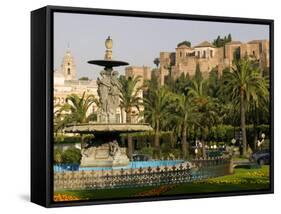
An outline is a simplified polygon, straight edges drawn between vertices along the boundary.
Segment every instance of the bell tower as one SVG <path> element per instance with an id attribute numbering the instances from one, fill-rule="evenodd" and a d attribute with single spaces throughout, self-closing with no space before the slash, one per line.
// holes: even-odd
<path id="1" fill-rule="evenodd" d="M 64 76 L 65 80 L 76 80 L 77 71 L 76 70 L 76 66 L 74 60 L 74 59 L 69 48 L 68 48 L 63 58 L 63 60 L 61 66 L 61 70 Z"/>

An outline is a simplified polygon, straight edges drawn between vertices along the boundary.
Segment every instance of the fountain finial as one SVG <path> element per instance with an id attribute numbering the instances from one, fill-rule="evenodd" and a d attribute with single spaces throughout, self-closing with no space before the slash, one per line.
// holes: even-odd
<path id="1" fill-rule="evenodd" d="M 112 52 L 113 42 L 111 38 L 110 37 L 109 35 L 108 37 L 105 41 L 105 45 L 106 49 L 105 58 L 107 60 L 111 60 L 112 58 Z"/>

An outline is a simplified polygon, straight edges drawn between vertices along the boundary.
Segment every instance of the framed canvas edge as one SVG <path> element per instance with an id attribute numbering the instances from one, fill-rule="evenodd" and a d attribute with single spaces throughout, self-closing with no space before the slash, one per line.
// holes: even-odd
<path id="1" fill-rule="evenodd" d="M 46 128 L 47 133 L 46 138 L 46 172 L 47 176 L 46 181 L 46 203 L 41 205 L 48 207 L 80 206 L 87 205 L 112 204 L 120 203 L 145 202 L 171 200 L 188 199 L 207 198 L 218 197 L 241 196 L 263 194 L 270 194 L 274 193 L 274 20 L 270 19 L 262 19 L 235 17 L 214 16 L 204 15 L 195 15 L 172 13 L 165 13 L 141 11 L 118 10 L 110 9 L 88 8 L 61 6 L 57 6 L 49 5 L 40 9 L 46 9 L 46 87 L 46 101 L 47 103 L 46 118 L 47 123 Z M 254 191 L 256 190 L 234 192 L 202 193 L 184 195 L 164 196 L 141 198 L 110 199 L 69 202 L 52 202 L 53 192 L 53 183 L 52 156 L 53 152 L 52 148 L 53 144 L 52 139 L 52 124 L 53 90 L 53 72 L 49 73 L 53 68 L 53 16 L 54 12 L 86 14 L 108 15 L 115 16 L 145 17 L 150 18 L 178 19 L 204 21 L 238 23 L 243 23 L 269 25 L 270 29 L 270 100 L 270 106 L 271 122 L 270 126 L 271 136 L 271 142 L 270 147 L 271 155 L 270 178 L 270 189 Z"/>

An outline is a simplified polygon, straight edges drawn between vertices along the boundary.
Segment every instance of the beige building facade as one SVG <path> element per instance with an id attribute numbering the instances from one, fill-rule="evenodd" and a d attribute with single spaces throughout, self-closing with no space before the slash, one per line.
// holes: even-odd
<path id="1" fill-rule="evenodd" d="M 77 71 L 74 58 L 70 50 L 68 49 L 65 54 L 62 60 L 62 63 L 60 69 L 55 71 L 54 74 L 54 104 L 55 108 L 54 111 L 62 105 L 66 103 L 67 101 L 67 96 L 71 95 L 72 94 L 76 94 L 80 96 L 85 92 L 87 94 L 91 94 L 98 98 L 97 89 L 97 85 L 95 80 L 78 80 L 77 77 Z M 97 110 L 97 107 L 94 103 L 89 109 L 87 113 L 87 115 L 91 114 Z"/>
<path id="2" fill-rule="evenodd" d="M 222 73 L 223 69 L 232 67 L 233 60 L 235 55 L 241 58 L 245 56 L 254 57 L 259 61 L 262 68 L 269 68 L 269 40 L 253 40 L 247 43 L 243 43 L 238 41 L 233 41 L 228 43 L 223 47 L 218 48 L 214 46 L 209 42 L 205 41 L 193 47 L 190 47 L 185 44 L 183 44 L 176 48 L 174 52 L 160 52 L 160 58 L 159 77 L 161 85 L 163 85 L 165 78 L 169 73 L 169 68 L 173 78 L 177 78 L 183 73 L 191 76 L 195 75 L 196 67 L 198 65 L 203 75 L 203 77 L 207 77 L 209 73 L 212 69 L 217 69 L 220 75 Z"/>

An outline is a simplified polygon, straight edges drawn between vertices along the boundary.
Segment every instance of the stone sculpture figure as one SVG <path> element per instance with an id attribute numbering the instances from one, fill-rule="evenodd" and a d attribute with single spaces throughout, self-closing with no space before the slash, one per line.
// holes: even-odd
<path id="1" fill-rule="evenodd" d="M 120 89 L 119 91 L 120 85 L 118 78 L 117 80 L 118 73 L 117 71 L 113 71 L 111 75 L 110 81 L 111 83 L 110 93 L 111 101 L 112 108 L 114 109 L 118 108 L 118 107 L 120 104 Z"/>
<path id="2" fill-rule="evenodd" d="M 102 119 L 101 117 L 101 122 L 108 122 L 108 120 L 107 119 L 110 107 L 109 98 L 109 93 L 111 86 L 110 76 L 106 74 L 106 70 L 105 72 L 104 70 L 100 72 L 101 78 L 102 79 L 98 78 L 97 80 L 98 88 L 98 93 L 101 106 L 101 112 L 100 112 Z"/>
<path id="3" fill-rule="evenodd" d="M 93 166 L 111 166 L 109 167 L 116 166 L 123 166 L 128 165 L 129 161 L 128 157 L 126 155 L 124 148 L 123 149 L 119 146 L 117 141 L 113 139 L 113 141 L 99 145 L 90 146 L 87 148 L 83 148 L 81 152 L 82 157 L 81 159 L 81 163 L 80 165 L 84 167 Z"/>
<path id="4" fill-rule="evenodd" d="M 114 160 L 114 158 L 119 152 L 119 146 L 116 140 L 114 140 L 114 141 L 109 143 L 110 153 L 110 154 L 113 158 Z"/>
<path id="5" fill-rule="evenodd" d="M 100 73 L 102 79 L 98 78 L 97 80 L 98 88 L 98 94 L 100 98 L 101 108 L 101 122 L 115 122 L 116 120 L 116 110 L 119 106 L 120 104 L 120 100 L 119 96 L 120 92 L 119 87 L 120 89 L 120 84 L 117 78 L 119 72 L 115 71 L 105 71 L 105 70 Z"/>

